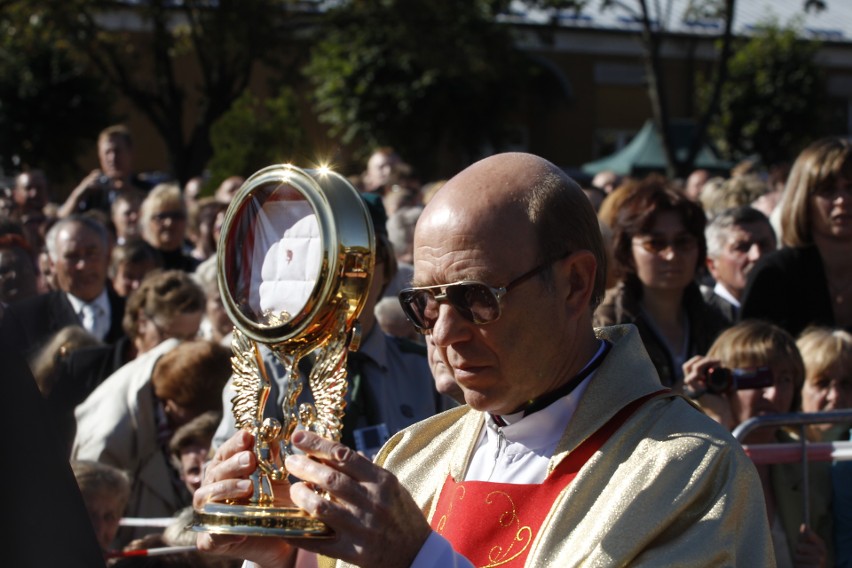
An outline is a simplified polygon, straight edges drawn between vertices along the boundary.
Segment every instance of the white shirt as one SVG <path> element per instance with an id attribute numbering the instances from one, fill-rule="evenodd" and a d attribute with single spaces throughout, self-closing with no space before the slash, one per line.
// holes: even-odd
<path id="1" fill-rule="evenodd" d="M 735 308 L 740 309 L 741 307 L 740 301 L 735 298 L 722 284 L 717 282 L 715 285 L 713 290 L 715 294 L 719 296 L 734 306 Z"/>
<path id="2" fill-rule="evenodd" d="M 486 427 L 481 429 L 480 437 L 465 476 L 465 481 L 485 481 L 520 484 L 542 483 L 546 477 L 549 462 L 579 403 L 595 372 L 592 372 L 569 394 L 541 410 L 525 417 L 522 412 L 501 417 L 508 425 L 499 428 L 488 413 L 483 413 Z M 452 549 L 452 545 L 444 537 L 433 531 L 409 568 L 473 568 L 472 563 Z M 605 343 L 601 341 L 598 351 L 586 365 L 583 370 L 603 355 Z"/>
<path id="3" fill-rule="evenodd" d="M 100 294 L 91 302 L 85 302 L 69 293 L 65 293 L 83 327 L 99 340 L 104 340 L 109 331 L 111 324 L 111 308 L 106 288 L 104 288 Z M 86 326 L 83 314 L 84 307 L 88 304 L 93 305 L 101 311 L 94 328 L 90 328 Z"/>
<path id="4" fill-rule="evenodd" d="M 524 417 L 522 412 L 501 416 L 508 425 L 499 427 L 488 413 L 483 413 L 485 423 L 465 476 L 465 481 L 485 481 L 502 483 L 529 484 L 542 483 L 546 477 L 549 461 L 569 423 L 587 386 L 592 373 L 568 395 L 557 400 L 545 408 L 528 416 Z"/>

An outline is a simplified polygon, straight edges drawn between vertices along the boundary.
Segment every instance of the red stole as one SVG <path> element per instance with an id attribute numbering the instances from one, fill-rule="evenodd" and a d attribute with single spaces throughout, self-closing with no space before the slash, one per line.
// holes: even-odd
<path id="1" fill-rule="evenodd" d="M 564 458 L 541 484 L 514 484 L 477 481 L 457 482 L 449 474 L 444 482 L 431 524 L 434 530 L 449 540 L 455 551 L 463 555 L 477 567 L 519 567 L 524 565 L 531 546 L 558 495 L 569 485 L 582 467 L 605 443 L 616 430 L 646 401 L 669 389 L 665 389 L 642 397 L 625 406 L 603 426 Z"/>

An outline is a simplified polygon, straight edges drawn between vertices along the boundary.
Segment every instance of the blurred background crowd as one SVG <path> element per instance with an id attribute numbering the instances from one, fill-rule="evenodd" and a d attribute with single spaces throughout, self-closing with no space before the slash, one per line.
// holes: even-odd
<path id="1" fill-rule="evenodd" d="M 131 551 L 172 547 L 162 566 L 229 566 L 191 550 L 195 537 L 186 532 L 192 491 L 200 485 L 204 462 L 235 427 L 230 412 L 232 327 L 219 292 L 216 255 L 226 211 L 248 176 L 282 156 L 313 157 L 298 166 L 324 165 L 311 152 L 322 145 L 365 200 L 377 238 L 377 276 L 362 318 L 364 346 L 348 365 L 352 387 L 342 439 L 360 452 L 358 432 L 375 432 L 380 440 L 423 418 L 464 402 L 447 365 L 404 316 L 396 295 L 412 281 L 413 229 L 424 206 L 451 174 L 491 151 L 524 148 L 563 164 L 589 196 L 609 251 L 607 295 L 595 314 L 596 325 L 634 324 L 664 384 L 681 393 L 733 432 L 753 418 L 797 412 L 813 417 L 805 424 L 759 428 L 739 440 L 747 445 L 848 442 L 852 421 L 831 413 L 852 408 L 852 85 L 848 52 L 852 9 L 839 1 L 772 2 L 781 15 L 803 17 L 808 25 L 764 22 L 759 2 L 666 3 L 683 14 L 651 13 L 647 2 L 606 2 L 599 12 L 583 2 L 464 2 L 449 11 L 430 1 L 336 3 L 336 9 L 318 10 L 315 2 L 137 3 L 76 0 L 64 2 L 7 2 L 2 7 L 0 51 L 0 67 L 15 85 L 0 88 L 0 167 L 0 345 L 25 357 L 44 403 L 43 411 L 77 480 L 101 547 L 111 565 L 133 566 Z M 852 566 L 852 466 L 829 455 L 802 467 L 800 459 L 755 460 L 763 484 L 778 566 Z M 274 382 L 268 412 L 280 412 L 284 371 L 268 352 L 264 355 Z M 133 110 L 125 122 L 106 111 L 112 96 Z M 80 155 L 92 158 L 90 172 L 80 176 L 72 165 Z M 322 123 L 330 136 L 314 136 Z"/>
<path id="2" fill-rule="evenodd" d="M 134 519 L 184 517 L 210 452 L 234 431 L 229 402 L 231 324 L 218 289 L 216 255 L 224 215 L 245 178 L 231 175 L 208 196 L 196 194 L 193 183 L 142 184 L 133 170 L 133 142 L 129 131 L 121 124 L 104 129 L 97 145 L 101 163 L 61 203 L 53 200 L 42 172 L 23 171 L 7 194 L 0 236 L 0 341 L 25 355 L 76 473 L 90 480 L 82 486 L 105 551 L 192 544 L 190 537 L 132 523 Z M 765 171 L 749 160 L 738 164 L 725 176 L 698 169 L 682 180 L 655 173 L 638 178 L 604 170 L 582 185 L 596 211 L 609 252 L 607 295 L 595 313 L 596 325 L 635 324 L 664 385 L 677 390 L 732 431 L 751 418 L 800 411 L 811 415 L 852 408 L 852 142 L 831 136 L 808 145 L 788 168 Z M 350 379 L 361 381 L 349 400 L 343 440 L 355 448 L 355 431 L 379 427 L 385 437 L 418 420 L 464 402 L 444 362 L 405 318 L 396 296 L 412 279 L 413 228 L 421 211 L 445 180 L 420 181 L 392 147 L 377 147 L 362 170 L 347 176 L 364 200 L 377 236 L 376 279 L 362 318 L 366 344 L 349 366 Z M 844 565 L 850 553 L 849 471 L 843 460 L 813 462 L 808 469 L 809 490 L 804 491 L 802 463 L 759 463 L 779 565 Z M 849 439 L 850 420 L 829 416 L 806 425 L 762 428 L 740 441 L 749 445 L 808 440 L 817 444 Z M 278 390 L 285 379 L 280 365 L 267 353 Z"/>

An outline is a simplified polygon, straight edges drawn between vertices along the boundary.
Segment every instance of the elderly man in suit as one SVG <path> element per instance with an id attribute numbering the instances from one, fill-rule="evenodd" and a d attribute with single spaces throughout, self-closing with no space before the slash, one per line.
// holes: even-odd
<path id="1" fill-rule="evenodd" d="M 776 249 L 776 237 L 769 220 L 763 213 L 749 206 L 742 206 L 724 211 L 711 220 L 706 229 L 707 251 L 706 265 L 715 282 L 713 289 L 708 287 L 703 290 L 704 297 L 707 302 L 718 307 L 731 323 L 738 321 L 741 299 L 745 288 L 747 276 L 751 269 L 762 256 Z"/>
<path id="2" fill-rule="evenodd" d="M 121 324 L 124 313 L 124 300 L 116 295 L 107 281 L 110 245 L 107 229 L 98 220 L 84 216 L 71 216 L 57 222 L 48 233 L 46 239 L 47 248 L 58 289 L 11 305 L 7 308 L 0 326 L 0 341 L 26 355 L 31 355 L 58 331 L 69 325 L 80 325 L 101 341 L 113 343 L 124 334 Z"/>

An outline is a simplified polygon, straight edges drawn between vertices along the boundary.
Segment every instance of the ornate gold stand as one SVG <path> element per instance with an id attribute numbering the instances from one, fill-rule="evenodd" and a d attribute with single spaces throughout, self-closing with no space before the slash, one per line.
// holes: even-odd
<path id="1" fill-rule="evenodd" d="M 193 530 L 210 532 L 216 534 L 235 534 L 253 536 L 264 536 L 330 538 L 334 536 L 332 531 L 322 522 L 312 518 L 299 508 L 291 507 L 278 507 L 209 503 L 200 511 L 195 512 L 193 523 Z"/>

